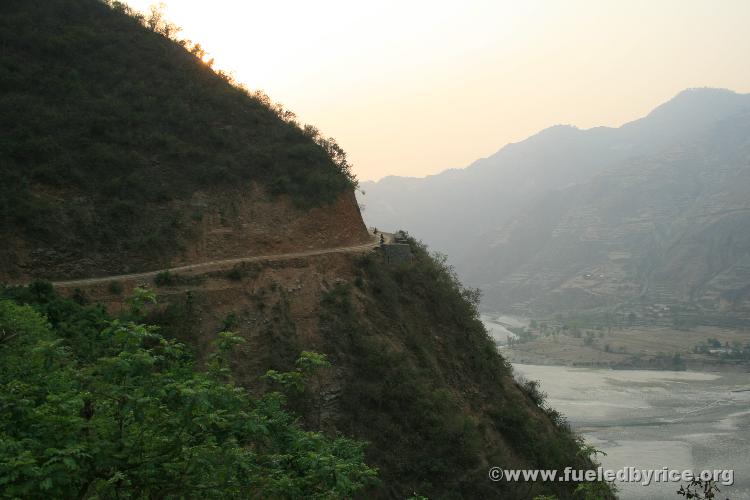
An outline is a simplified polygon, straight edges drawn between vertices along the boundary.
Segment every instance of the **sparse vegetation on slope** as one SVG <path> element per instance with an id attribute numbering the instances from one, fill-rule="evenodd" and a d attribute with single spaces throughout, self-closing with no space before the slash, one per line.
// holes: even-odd
<path id="1" fill-rule="evenodd" d="M 296 205 L 307 207 L 328 203 L 357 184 L 343 151 L 332 139 L 324 138 L 313 126 L 300 127 L 291 113 L 271 103 L 264 94 L 248 92 L 201 60 L 202 48 L 170 39 L 176 29 L 132 15 L 121 3 L 110 5 L 97 0 L 52 0 L 41 2 L 11 0 L 0 3 L 0 177 L 0 234 L 2 238 L 21 237 L 30 248 L 54 243 L 59 252 L 85 240 L 88 253 L 134 249 L 145 254 L 174 254 L 186 230 L 185 216 L 171 205 L 171 201 L 188 198 L 198 188 L 241 186 L 256 181 L 272 194 L 288 194 Z"/>

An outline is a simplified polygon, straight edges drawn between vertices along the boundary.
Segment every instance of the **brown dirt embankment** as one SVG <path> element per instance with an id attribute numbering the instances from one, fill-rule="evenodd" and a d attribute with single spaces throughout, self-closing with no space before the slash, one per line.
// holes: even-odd
<path id="1" fill-rule="evenodd" d="M 255 184 L 231 189 L 210 189 L 194 192 L 189 198 L 172 200 L 151 211 L 166 219 L 156 225 L 176 228 L 157 252 L 145 245 L 112 244 L 112 250 L 94 249 L 80 238 L 71 236 L 70 240 L 59 239 L 47 244 L 31 244 L 21 235 L 16 235 L 1 249 L 0 283 L 22 284 L 37 279 L 57 281 L 141 273 L 200 263 L 255 256 L 279 254 L 361 245 L 370 241 L 353 192 L 345 192 L 332 203 L 312 208 L 297 207 L 287 196 L 272 197 Z M 59 203 L 67 203 L 64 198 L 80 207 L 74 213 L 79 223 L 94 227 L 96 219 L 95 204 L 66 193 L 58 193 Z M 76 221 L 61 220 L 56 223 L 68 226 Z"/>

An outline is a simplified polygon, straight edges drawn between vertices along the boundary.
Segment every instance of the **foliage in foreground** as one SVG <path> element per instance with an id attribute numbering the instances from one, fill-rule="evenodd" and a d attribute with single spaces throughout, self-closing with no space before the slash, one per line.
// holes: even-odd
<path id="1" fill-rule="evenodd" d="M 220 334 L 206 372 L 198 371 L 185 346 L 161 336 L 155 328 L 135 321 L 144 301 L 152 297 L 144 292 L 134 298 L 129 318 L 109 319 L 100 307 L 83 306 L 54 295 L 48 286 L 36 285 L 27 289 L 4 290 L 0 299 L 0 497 L 45 498 L 51 496 L 85 498 L 167 498 L 192 497 L 325 498 L 349 496 L 375 480 L 376 472 L 363 462 L 363 444 L 343 438 L 331 439 L 320 433 L 303 430 L 284 408 L 285 397 L 277 391 L 255 400 L 232 381 L 226 364 L 230 349 L 242 339 L 228 332 Z M 322 362 L 310 352 L 304 358 Z"/>

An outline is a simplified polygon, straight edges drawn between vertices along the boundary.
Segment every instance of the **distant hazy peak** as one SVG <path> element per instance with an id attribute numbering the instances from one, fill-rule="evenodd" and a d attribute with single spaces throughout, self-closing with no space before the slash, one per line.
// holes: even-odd
<path id="1" fill-rule="evenodd" d="M 629 123 L 634 123 L 643 120 L 683 119 L 700 118 L 704 121 L 712 119 L 723 116 L 745 106 L 750 106 L 750 94 L 740 94 L 728 89 L 716 88 L 690 88 L 682 91 L 666 102 L 658 106 L 645 117 Z"/>
<path id="2" fill-rule="evenodd" d="M 424 177 L 387 176 L 380 180 L 362 183 L 363 188 L 376 186 L 388 187 L 401 185 L 415 187 L 423 181 L 434 181 L 443 182 L 446 178 L 454 178 L 466 172 L 493 168 L 495 162 L 505 155 L 533 155 L 541 153 L 553 154 L 562 145 L 610 147 L 635 154 L 640 152 L 632 146 L 639 143 L 648 149 L 650 145 L 666 143 L 704 130 L 721 120 L 744 110 L 750 110 L 750 94 L 741 94 L 724 88 L 688 88 L 658 106 L 645 116 L 626 123 L 619 127 L 598 126 L 587 129 L 582 129 L 570 124 L 558 124 L 545 128 L 523 140 L 505 145 L 488 157 L 480 158 L 463 168 L 452 168 Z"/>

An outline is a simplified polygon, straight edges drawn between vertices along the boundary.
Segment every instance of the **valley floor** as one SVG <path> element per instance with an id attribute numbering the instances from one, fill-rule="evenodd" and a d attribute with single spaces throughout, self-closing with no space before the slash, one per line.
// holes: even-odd
<path id="1" fill-rule="evenodd" d="M 513 363 L 630 369 L 635 368 L 750 372 L 750 359 L 738 359 L 735 350 L 740 346 L 745 348 L 750 341 L 750 332 L 712 327 L 699 327 L 686 331 L 665 327 L 643 326 L 631 328 L 618 328 L 572 332 L 568 331 L 545 335 L 533 328 L 525 327 L 529 333 L 523 341 L 519 341 L 517 336 L 511 341 L 498 335 L 493 335 L 504 357 Z M 511 330 L 517 330 L 500 318 L 500 323 L 484 321 L 490 330 L 508 331 L 502 324 L 509 325 Z"/>

